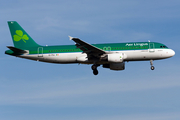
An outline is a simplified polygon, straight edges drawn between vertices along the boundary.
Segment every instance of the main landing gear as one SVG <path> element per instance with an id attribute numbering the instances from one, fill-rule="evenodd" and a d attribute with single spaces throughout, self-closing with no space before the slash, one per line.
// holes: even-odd
<path id="1" fill-rule="evenodd" d="M 101 65 L 93 64 L 91 67 L 93 71 L 93 74 L 95 75 L 99 74 L 98 73 L 97 67 Z"/>
<path id="2" fill-rule="evenodd" d="M 150 60 L 151 70 L 154 70 L 155 68 L 153 65 L 153 60 Z"/>

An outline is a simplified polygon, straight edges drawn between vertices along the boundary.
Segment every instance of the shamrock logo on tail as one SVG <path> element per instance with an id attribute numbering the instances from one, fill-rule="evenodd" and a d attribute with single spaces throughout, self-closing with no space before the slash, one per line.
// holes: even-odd
<path id="1" fill-rule="evenodd" d="M 29 40 L 29 38 L 25 33 L 23 36 L 23 32 L 20 30 L 16 30 L 16 35 L 12 36 L 14 37 L 14 41 L 18 42 L 19 41 L 22 39 L 26 44 L 26 40 Z"/>

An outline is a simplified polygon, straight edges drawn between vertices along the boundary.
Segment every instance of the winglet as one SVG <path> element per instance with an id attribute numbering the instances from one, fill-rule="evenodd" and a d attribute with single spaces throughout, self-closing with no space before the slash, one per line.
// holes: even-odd
<path id="1" fill-rule="evenodd" d="M 71 41 L 73 38 L 74 37 L 68 36 Z"/>

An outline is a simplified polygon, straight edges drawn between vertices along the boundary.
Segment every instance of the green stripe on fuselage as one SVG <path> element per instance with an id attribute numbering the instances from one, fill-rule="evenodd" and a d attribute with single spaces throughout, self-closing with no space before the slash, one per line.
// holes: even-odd
<path id="1" fill-rule="evenodd" d="M 114 43 L 98 44 L 92 44 L 92 45 L 105 51 L 116 51 L 133 50 L 138 50 L 151 49 L 149 48 L 154 49 L 167 49 L 167 48 L 164 44 L 153 42 L 136 42 L 132 43 Z M 81 50 L 74 45 L 60 45 L 58 46 L 46 46 L 38 47 L 43 49 L 43 53 L 45 54 L 58 53 L 69 53 L 78 52 L 82 52 L 82 50 Z M 29 49 L 31 55 L 32 54 L 38 54 L 38 48 L 36 47 L 34 47 Z M 166 47 L 163 47 L 164 46 Z"/>

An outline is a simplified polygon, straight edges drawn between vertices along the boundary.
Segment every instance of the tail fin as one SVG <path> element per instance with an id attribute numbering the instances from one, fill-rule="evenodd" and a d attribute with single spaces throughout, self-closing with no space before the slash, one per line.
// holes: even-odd
<path id="1" fill-rule="evenodd" d="M 30 47 L 36 47 L 41 46 L 37 44 L 26 32 L 16 21 L 8 21 L 9 28 L 11 33 L 12 39 L 15 47 L 21 49 L 28 49 Z"/>

